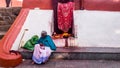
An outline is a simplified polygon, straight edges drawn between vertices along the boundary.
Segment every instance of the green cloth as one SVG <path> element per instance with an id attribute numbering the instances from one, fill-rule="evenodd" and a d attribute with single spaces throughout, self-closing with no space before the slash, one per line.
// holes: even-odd
<path id="1" fill-rule="evenodd" d="M 35 34 L 32 38 L 27 41 L 23 47 L 24 48 L 30 50 L 34 50 L 34 45 L 36 44 L 39 39 L 40 38 L 36 35 Z"/>

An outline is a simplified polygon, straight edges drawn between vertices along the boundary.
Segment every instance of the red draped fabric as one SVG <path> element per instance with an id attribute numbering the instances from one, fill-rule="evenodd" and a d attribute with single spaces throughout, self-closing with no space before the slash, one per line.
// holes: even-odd
<path id="1" fill-rule="evenodd" d="M 73 12 L 74 7 L 74 3 L 73 2 L 69 2 L 67 3 L 58 3 L 58 11 L 57 9 L 58 17 L 58 28 L 61 30 L 65 32 L 68 32 L 69 30 L 72 26 Z"/>

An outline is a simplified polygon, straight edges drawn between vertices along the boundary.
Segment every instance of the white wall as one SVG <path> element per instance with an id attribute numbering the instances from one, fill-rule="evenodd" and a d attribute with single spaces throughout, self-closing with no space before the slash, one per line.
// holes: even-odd
<path id="1" fill-rule="evenodd" d="M 100 11 L 87 11 L 76 10 L 74 13 L 74 18 L 75 28 L 77 32 L 78 40 L 77 40 L 79 43 L 79 45 L 77 46 L 82 47 L 120 47 L 120 12 L 116 12 Z M 22 41 L 24 41 L 23 44 L 24 45 L 26 41 L 32 37 L 32 36 L 37 34 L 38 35 L 40 36 L 42 30 L 43 30 L 47 31 L 50 36 L 51 34 L 51 23 L 53 23 L 52 18 L 53 20 L 53 11 L 51 10 L 30 10 L 30 11 L 24 24 L 22 28 L 22 29 L 17 37 L 17 38 L 14 43 L 12 48 L 10 49 L 14 50 L 18 50 L 18 48 L 20 41 L 22 34 L 23 36 L 24 29 L 29 29 L 25 34 L 25 35 Z"/>
<path id="2" fill-rule="evenodd" d="M 53 11 L 51 10 L 41 10 L 35 9 L 37 10 L 30 10 L 30 11 L 24 24 L 22 27 L 22 28 L 13 45 L 11 49 L 12 50 L 18 50 L 19 44 L 22 36 L 25 29 L 28 29 L 28 32 L 27 30 L 22 40 L 22 42 L 23 40 L 22 45 L 24 45 L 26 41 L 30 39 L 33 35 L 37 35 L 40 36 L 41 35 L 41 31 L 44 31 L 42 30 L 47 31 L 48 35 L 51 35 L 51 25 L 49 24 L 53 23 L 52 20 L 53 15 Z"/>
<path id="3" fill-rule="evenodd" d="M 120 47 L 120 12 L 116 12 L 100 11 L 89 11 L 83 10 L 85 11 L 75 11 L 74 14 L 74 21 L 77 26 L 78 38 L 80 48 L 81 47 Z"/>

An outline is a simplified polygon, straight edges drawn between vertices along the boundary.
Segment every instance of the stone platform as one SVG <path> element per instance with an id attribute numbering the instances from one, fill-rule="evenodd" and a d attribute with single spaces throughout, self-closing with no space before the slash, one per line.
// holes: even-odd
<path id="1" fill-rule="evenodd" d="M 56 48 L 58 49 L 54 52 L 52 54 L 50 58 L 51 59 L 59 59 L 62 60 L 60 59 L 65 60 L 120 60 L 120 48 L 110 48 L 96 47 L 83 47 L 79 48 L 71 47 L 69 48 Z M 22 49 L 19 50 L 22 55 L 23 59 L 31 59 L 32 58 L 32 54 L 33 52 L 28 50 Z"/>
<path id="2" fill-rule="evenodd" d="M 101 60 L 51 60 L 46 63 L 47 64 L 39 65 L 35 64 L 33 65 L 31 64 L 32 60 L 24 60 L 23 63 L 22 63 L 18 66 L 14 68 L 120 68 L 120 61 L 115 61 Z"/>

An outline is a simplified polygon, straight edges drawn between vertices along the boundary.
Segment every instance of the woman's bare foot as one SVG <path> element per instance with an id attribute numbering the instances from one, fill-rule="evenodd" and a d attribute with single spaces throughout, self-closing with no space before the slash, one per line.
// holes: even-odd
<path id="1" fill-rule="evenodd" d="M 34 62 L 30 63 L 33 64 L 34 64 Z"/>
<path id="2" fill-rule="evenodd" d="M 47 60 L 43 62 L 41 63 L 44 64 L 48 62 L 48 60 Z"/>

